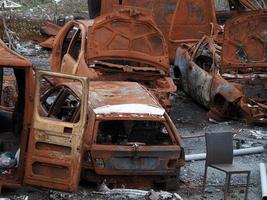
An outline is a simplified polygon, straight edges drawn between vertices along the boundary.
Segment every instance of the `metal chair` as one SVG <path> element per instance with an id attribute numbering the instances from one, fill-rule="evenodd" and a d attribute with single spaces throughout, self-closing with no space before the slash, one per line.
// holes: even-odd
<path id="1" fill-rule="evenodd" d="M 243 169 L 239 166 L 233 163 L 233 134 L 228 132 L 224 133 L 207 133 L 205 134 L 206 144 L 206 151 L 207 157 L 206 155 L 205 171 L 203 185 L 203 193 L 205 190 L 207 175 L 207 171 L 208 167 L 211 167 L 226 173 L 225 189 L 224 194 L 224 200 L 228 199 L 227 198 L 227 194 L 230 186 L 231 175 L 234 174 L 247 174 L 247 182 L 246 186 L 245 199 L 247 200 L 250 175 L 250 170 L 244 169 Z"/>

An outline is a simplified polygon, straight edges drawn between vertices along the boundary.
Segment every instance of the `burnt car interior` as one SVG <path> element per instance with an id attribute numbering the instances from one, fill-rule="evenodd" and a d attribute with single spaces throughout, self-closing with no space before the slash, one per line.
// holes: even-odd
<path id="1" fill-rule="evenodd" d="M 137 121 L 131 120 L 133 121 L 121 120 L 115 120 L 111 121 L 104 121 L 100 122 L 97 133 L 97 139 L 96 143 L 106 145 L 131 145 L 135 143 L 146 145 L 169 145 L 173 144 L 167 129 L 164 124 L 165 123 L 154 121 Z"/>
<path id="2" fill-rule="evenodd" d="M 211 72 L 214 61 L 213 63 L 213 54 L 208 47 L 208 43 L 202 43 L 198 50 L 197 49 L 196 56 L 194 58 L 194 62 L 200 67 L 207 72 Z"/>
<path id="3" fill-rule="evenodd" d="M 62 86 L 49 91 L 43 95 L 41 99 L 41 103 L 40 114 L 42 117 L 46 117 L 55 119 L 66 122 L 71 122 L 76 123 L 79 121 L 80 107 L 80 102 L 79 97 L 75 94 L 70 89 L 63 86 Z"/>
<path id="4" fill-rule="evenodd" d="M 9 152 L 13 155 L 9 158 L 13 160 L 15 155 L 19 148 L 20 144 L 20 138 L 23 126 L 24 111 L 25 101 L 25 72 L 23 69 L 9 68 L 0 68 L 0 85 L 1 91 L 0 97 L 1 101 L 0 108 L 0 152 Z M 7 165 L 6 168 L 0 168 L 0 176 L 11 176 L 15 174 L 17 164 L 18 160 L 16 162 L 14 159 L 13 165 Z"/>

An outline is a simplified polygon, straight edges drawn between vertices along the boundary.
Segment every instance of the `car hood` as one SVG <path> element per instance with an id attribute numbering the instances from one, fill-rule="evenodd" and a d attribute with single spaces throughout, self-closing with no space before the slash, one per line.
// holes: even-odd
<path id="1" fill-rule="evenodd" d="M 91 64 L 99 61 L 110 62 L 117 65 L 119 60 L 128 63 L 121 66 L 134 66 L 137 71 L 136 65 L 139 67 L 141 71 L 152 69 L 152 71 L 157 70 L 165 73 L 165 74 L 169 73 L 169 61 L 167 44 L 162 33 L 157 27 L 154 21 L 153 22 L 151 11 L 144 9 L 132 7 L 119 8 L 115 11 L 106 15 L 101 16 L 95 19 L 93 26 L 89 27 L 87 62 Z M 118 67 L 115 65 L 106 65 L 109 67 Z"/>
<path id="2" fill-rule="evenodd" d="M 252 11 L 242 13 L 228 21 L 225 26 L 225 33 L 223 42 L 222 65 L 222 72 L 228 72 L 234 69 L 244 69 L 248 68 L 259 69 L 267 70 L 267 11 L 257 11 L 251 12 Z"/>

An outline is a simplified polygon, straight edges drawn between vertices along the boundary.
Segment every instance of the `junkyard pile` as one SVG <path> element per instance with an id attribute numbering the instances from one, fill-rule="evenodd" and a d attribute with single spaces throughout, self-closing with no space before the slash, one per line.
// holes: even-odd
<path id="1" fill-rule="evenodd" d="M 20 2 L 12 8 L 8 1 L 2 1 L 0 41 L 0 136 L 0 199 L 63 199 L 145 199 L 150 200 L 173 199 L 223 199 L 225 174 L 213 169 L 209 170 L 207 186 L 203 193 L 202 189 L 205 161 L 205 133 L 219 133 L 232 132 L 234 151 L 247 150 L 242 156 L 234 157 L 234 163 L 251 171 L 248 199 L 260 199 L 266 196 L 262 187 L 259 163 L 267 164 L 267 2 L 263 0 L 163 0 L 81 1 L 77 2 L 63 0 L 61 1 L 44 1 L 38 5 L 34 2 Z M 243 185 L 246 181 L 246 177 L 238 175 L 232 177 L 229 195 L 232 199 L 242 199 L 245 192 Z"/>

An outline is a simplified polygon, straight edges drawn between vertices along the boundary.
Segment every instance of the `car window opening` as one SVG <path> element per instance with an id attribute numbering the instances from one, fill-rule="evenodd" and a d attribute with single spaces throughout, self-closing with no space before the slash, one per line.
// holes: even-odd
<path id="1" fill-rule="evenodd" d="M 80 98 L 74 94 L 71 90 L 61 86 L 54 89 L 55 90 L 50 90 L 49 92 L 44 94 L 40 99 L 40 103 L 39 112 L 40 116 L 43 117 L 48 118 L 52 120 L 58 120 L 64 122 L 76 123 L 79 121 L 80 117 Z"/>
<path id="2" fill-rule="evenodd" d="M 100 123 L 97 133 L 97 144 L 104 144 L 123 145 L 127 145 L 136 143 L 140 143 L 144 145 L 171 145 L 172 142 L 167 129 L 162 122 L 152 121 L 137 121 L 115 120 L 113 121 L 104 121 Z"/>

